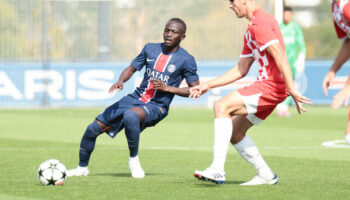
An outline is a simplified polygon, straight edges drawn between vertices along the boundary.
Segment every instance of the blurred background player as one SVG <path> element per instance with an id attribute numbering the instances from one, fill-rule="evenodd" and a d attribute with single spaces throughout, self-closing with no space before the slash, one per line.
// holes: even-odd
<path id="1" fill-rule="evenodd" d="M 336 32 L 339 40 L 342 40 L 343 42 L 342 46 L 332 65 L 330 69 L 326 75 L 323 81 L 323 89 L 326 96 L 328 96 L 328 88 L 335 79 L 335 75 L 341 67 L 350 57 L 350 1 L 346 0 L 333 0 L 332 7 L 333 19 Z M 345 105 L 347 106 L 349 95 L 349 77 L 345 86 L 342 90 L 338 92 L 334 99 L 332 106 L 334 109 L 339 108 L 343 101 L 345 100 Z M 350 144 L 350 110 L 349 108 L 348 122 L 346 128 L 346 134 L 345 139 L 348 144 Z"/>
<path id="2" fill-rule="evenodd" d="M 214 155 L 213 161 L 209 168 L 203 171 L 195 171 L 194 176 L 201 180 L 205 181 L 209 180 L 216 183 L 225 183 L 225 173 L 224 168 L 228 147 L 230 141 L 241 156 L 257 170 L 257 175 L 251 180 L 240 185 L 247 185 L 276 184 L 278 181 L 277 175 L 273 172 L 264 160 L 256 146 L 252 140 L 246 133 L 249 128 L 260 123 L 268 117 L 278 104 L 282 102 L 289 94 L 294 98 L 298 112 L 307 111 L 302 107 L 301 103 L 309 103 L 309 99 L 303 96 L 295 89 L 291 72 L 286 54 L 282 36 L 277 22 L 275 18 L 258 7 L 256 0 L 230 0 L 230 7 L 236 14 L 238 18 L 247 18 L 249 22 L 248 28 L 244 36 L 244 43 L 243 50 L 236 66 L 223 75 L 208 82 L 201 84 L 190 89 L 191 93 L 190 97 L 197 98 L 211 89 L 229 84 L 244 77 L 248 72 L 254 61 L 258 62 L 259 73 L 256 82 L 249 86 L 244 87 L 230 93 L 215 103 L 214 109 L 215 113 L 214 128 Z"/>
<path id="3" fill-rule="evenodd" d="M 187 51 L 180 47 L 180 43 L 186 36 L 186 24 L 180 18 L 173 18 L 168 21 L 165 27 L 163 35 L 164 43 L 150 43 L 146 44 L 142 51 L 122 73 L 116 83 L 111 86 L 109 92 L 123 89 L 123 83 L 129 80 L 136 70 L 140 71 L 145 65 L 146 68 L 141 85 L 133 92 L 107 108 L 100 114 L 96 118 L 87 128 L 81 140 L 79 155 L 79 165 L 77 168 L 67 171 L 67 176 L 85 176 L 89 174 L 88 167 L 91 154 L 94 149 L 97 137 L 102 133 L 106 132 L 110 137 L 114 138 L 120 130 L 124 128 L 130 152 L 130 156 L 128 162 L 132 177 L 137 178 L 143 178 L 145 174 L 141 166 L 138 155 L 139 139 L 140 133 L 146 128 L 155 125 L 167 116 L 170 104 L 175 94 L 187 97 L 189 96 L 189 88 L 179 88 L 179 87 L 184 78 L 190 87 L 199 84 L 199 78 L 197 74 L 197 66 L 194 57 L 190 55 Z"/>
<path id="4" fill-rule="evenodd" d="M 306 50 L 304 38 L 302 30 L 300 26 L 292 20 L 293 16 L 293 12 L 292 7 L 286 6 L 283 11 L 283 21 L 280 25 L 280 29 L 282 33 L 288 59 L 291 68 L 293 79 L 299 76 L 303 73 L 305 66 L 305 60 Z M 289 95 L 282 103 L 277 106 L 277 115 L 283 117 L 283 116 L 287 117 L 290 116 L 289 105 L 291 101 L 291 97 Z"/>

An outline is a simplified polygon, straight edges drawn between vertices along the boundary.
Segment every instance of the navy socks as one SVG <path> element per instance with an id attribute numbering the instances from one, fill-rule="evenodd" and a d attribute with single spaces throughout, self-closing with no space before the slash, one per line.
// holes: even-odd
<path id="1" fill-rule="evenodd" d="M 81 141 L 79 153 L 79 166 L 84 167 L 88 166 L 91 154 L 95 148 L 96 138 L 103 132 L 95 119 L 88 127 L 85 132 Z M 127 139 L 130 152 L 130 157 L 134 157 L 138 155 L 139 140 L 140 132 L 140 117 L 134 112 L 129 110 L 124 113 L 123 117 L 124 121 L 126 137 Z"/>
<path id="2" fill-rule="evenodd" d="M 97 136 L 102 133 L 101 129 L 96 120 L 89 125 L 88 126 L 85 132 L 81 141 L 79 155 L 79 160 L 80 158 L 79 165 L 80 167 L 84 167 L 88 166 L 88 165 L 92 151 L 93 152 L 95 145 Z"/>
<path id="3" fill-rule="evenodd" d="M 125 135 L 126 134 L 127 139 L 130 152 L 130 157 L 134 157 L 138 155 L 139 140 L 140 132 L 140 120 L 139 116 L 134 112 L 129 110 L 124 113 Z"/>

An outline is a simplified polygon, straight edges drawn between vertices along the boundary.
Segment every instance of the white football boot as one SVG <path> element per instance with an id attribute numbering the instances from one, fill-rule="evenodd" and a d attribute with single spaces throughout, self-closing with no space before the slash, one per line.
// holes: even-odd
<path id="1" fill-rule="evenodd" d="M 209 181 L 213 182 L 217 184 L 224 184 L 225 182 L 225 172 L 220 172 L 215 169 L 211 168 L 207 168 L 206 170 L 202 171 L 197 170 L 194 172 L 194 176 L 200 180 Z"/>
<path id="2" fill-rule="evenodd" d="M 349 144 L 350 144 L 350 134 L 347 134 L 345 137 L 345 141 Z"/>
<path id="3" fill-rule="evenodd" d="M 88 167 L 83 167 L 77 166 L 79 167 L 69 170 L 66 171 L 66 175 L 69 177 L 76 176 L 88 176 L 89 172 Z"/>
<path id="4" fill-rule="evenodd" d="M 278 183 L 278 178 L 276 174 L 274 172 L 274 174 L 273 178 L 261 177 L 263 176 L 256 175 L 254 178 L 247 182 L 241 184 L 239 184 L 244 186 L 261 185 L 265 184 L 269 185 L 273 185 Z"/>
<path id="5" fill-rule="evenodd" d="M 145 173 L 141 166 L 138 156 L 134 157 L 129 157 L 129 161 L 128 162 L 130 171 L 133 178 L 144 178 L 145 174 Z"/>

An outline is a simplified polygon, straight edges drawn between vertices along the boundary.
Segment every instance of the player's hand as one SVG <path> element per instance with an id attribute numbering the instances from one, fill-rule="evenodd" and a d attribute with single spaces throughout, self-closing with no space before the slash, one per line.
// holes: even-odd
<path id="1" fill-rule="evenodd" d="M 348 104 L 350 96 L 350 86 L 346 86 L 348 87 L 345 87 L 341 90 L 333 97 L 333 101 L 331 107 L 334 109 L 338 109 L 342 104 L 344 101 L 344 106 L 348 106 Z"/>
<path id="2" fill-rule="evenodd" d="M 328 88 L 333 81 L 334 81 L 335 77 L 335 73 L 333 71 L 329 71 L 325 77 L 323 81 L 323 86 L 322 84 L 323 90 L 325 95 L 328 96 Z"/>
<path id="3" fill-rule="evenodd" d="M 166 92 L 166 85 L 160 80 L 156 79 L 153 79 L 149 81 L 153 83 L 153 88 L 154 90 L 158 90 L 161 91 Z"/>
<path id="4" fill-rule="evenodd" d="M 301 111 L 306 112 L 308 111 L 303 107 L 303 104 L 307 104 L 311 105 L 310 99 L 306 97 L 301 95 L 297 90 L 294 90 L 289 92 L 292 97 L 294 100 L 296 104 L 296 107 L 299 114 L 301 114 Z"/>
<path id="5" fill-rule="evenodd" d="M 204 84 L 200 84 L 191 88 L 190 89 L 190 93 L 189 97 L 192 98 L 198 98 L 205 93 L 210 89 L 208 83 L 202 83 Z"/>
<path id="6" fill-rule="evenodd" d="M 118 89 L 120 92 L 123 88 L 123 82 L 121 81 L 119 81 L 117 82 L 110 87 L 109 92 L 110 93 L 111 93 Z"/>

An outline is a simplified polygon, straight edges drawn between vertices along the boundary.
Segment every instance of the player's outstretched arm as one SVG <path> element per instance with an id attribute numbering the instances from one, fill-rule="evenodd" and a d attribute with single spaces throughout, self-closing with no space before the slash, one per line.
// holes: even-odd
<path id="1" fill-rule="evenodd" d="M 272 57 L 273 57 L 278 68 L 282 75 L 283 75 L 287 89 L 289 93 L 295 101 L 298 113 L 300 114 L 302 110 L 303 111 L 305 112 L 307 111 L 302 105 L 303 103 L 307 104 L 311 104 L 310 99 L 301 95 L 298 90 L 295 89 L 291 71 L 285 51 L 284 51 L 279 43 L 275 43 L 266 48 L 268 52 Z"/>
<path id="2" fill-rule="evenodd" d="M 344 88 L 339 91 L 333 98 L 334 98 L 331 106 L 332 108 L 337 109 L 341 106 L 344 101 L 344 106 L 348 106 L 348 104 L 350 96 L 350 75 L 349 75 L 345 85 Z"/>
<path id="3" fill-rule="evenodd" d="M 123 71 L 119 77 L 118 81 L 111 86 L 109 90 L 109 93 L 111 93 L 116 90 L 118 89 L 120 92 L 123 88 L 123 83 L 129 80 L 131 76 L 135 73 L 136 69 L 131 65 L 129 66 L 123 70 Z"/>
<path id="4" fill-rule="evenodd" d="M 189 87 L 184 87 L 180 88 L 164 85 L 162 81 L 155 79 L 153 80 L 151 80 L 153 84 L 153 89 L 164 92 L 174 93 L 173 94 L 185 97 L 189 97 L 190 93 L 190 87 L 193 87 L 200 84 L 199 80 L 193 82 L 188 84 Z"/>
<path id="5" fill-rule="evenodd" d="M 332 66 L 324 78 L 322 88 L 323 86 L 323 90 L 326 96 L 328 96 L 328 88 L 333 81 L 334 81 L 336 72 L 340 69 L 343 64 L 350 58 L 350 40 L 348 37 L 344 42 L 334 62 Z"/>
<path id="6" fill-rule="evenodd" d="M 229 84 L 245 76 L 248 72 L 251 66 L 254 61 L 254 57 L 246 57 L 244 58 L 240 58 L 237 65 L 233 68 L 224 74 L 205 83 L 203 83 L 194 87 L 190 88 L 190 98 L 198 98 L 209 90 L 211 89 Z"/>

